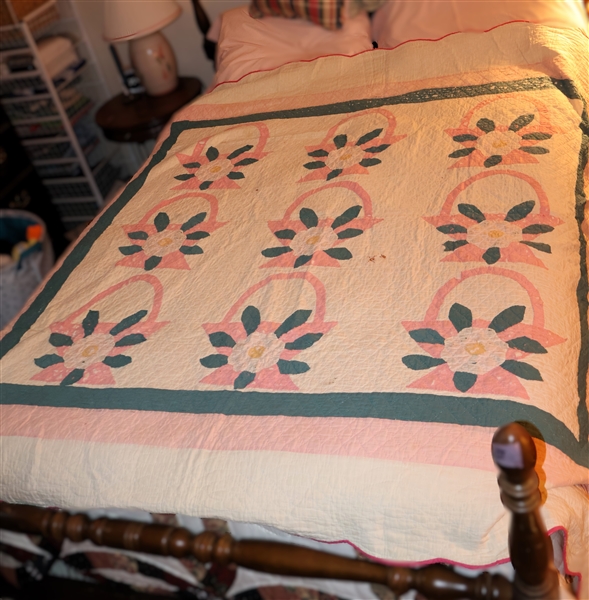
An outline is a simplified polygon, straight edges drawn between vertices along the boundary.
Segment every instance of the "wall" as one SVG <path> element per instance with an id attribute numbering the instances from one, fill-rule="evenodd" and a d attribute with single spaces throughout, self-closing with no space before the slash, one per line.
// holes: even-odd
<path id="1" fill-rule="evenodd" d="M 207 59 L 202 48 L 203 37 L 197 26 L 191 0 L 177 0 L 182 9 L 182 15 L 174 22 L 167 27 L 163 31 L 174 50 L 177 58 L 179 75 L 199 77 L 206 89 L 212 80 L 213 72 L 211 61 Z M 97 66 L 103 77 L 107 88 L 104 95 L 105 99 L 114 96 L 124 89 L 107 43 L 102 39 L 104 2 L 110 0 L 69 0 L 69 4 L 73 10 L 78 21 L 85 33 L 96 60 Z M 122 152 L 117 155 L 124 176 L 129 176 L 137 171 L 146 158 L 153 144 L 148 142 L 142 146 L 134 144 L 120 144 Z M 200 0 L 211 21 L 222 11 L 243 3 L 243 0 Z M 125 66 L 130 64 L 127 43 L 116 44 L 118 54 Z M 68 0 L 56 0 L 60 3 Z"/>
<path id="2" fill-rule="evenodd" d="M 191 0 L 177 0 L 183 11 L 181 17 L 164 29 L 163 32 L 174 49 L 178 63 L 178 71 L 180 75 L 198 77 L 206 87 L 211 82 L 213 74 L 212 66 L 202 50 L 202 36 L 196 25 Z M 122 85 L 106 42 L 102 38 L 103 14 L 103 2 L 110 0 L 71 0 L 73 7 L 93 49 L 100 69 L 105 79 L 110 95 L 114 95 L 122 91 Z M 202 5 L 212 21 L 215 16 L 224 10 L 245 3 L 240 0 L 202 0 Z M 128 64 L 128 52 L 126 42 L 116 45 L 123 62 Z"/>

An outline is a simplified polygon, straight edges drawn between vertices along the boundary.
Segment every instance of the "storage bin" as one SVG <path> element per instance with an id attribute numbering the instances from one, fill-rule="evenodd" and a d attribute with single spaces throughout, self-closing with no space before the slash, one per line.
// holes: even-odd
<path id="1" fill-rule="evenodd" d="M 5 209 L 0 211 L 0 239 L 14 245 L 26 239 L 26 231 L 29 226 L 37 226 L 41 227 L 41 234 L 37 242 L 25 249 L 17 260 L 9 262 L 0 268 L 0 329 L 5 327 L 18 313 L 35 290 L 53 265 L 54 257 L 51 243 L 47 234 L 44 222 L 37 216 L 27 211 Z"/>

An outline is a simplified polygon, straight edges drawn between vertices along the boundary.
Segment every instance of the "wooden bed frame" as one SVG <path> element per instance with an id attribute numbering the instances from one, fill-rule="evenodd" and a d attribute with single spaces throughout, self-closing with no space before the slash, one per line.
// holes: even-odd
<path id="1" fill-rule="evenodd" d="M 234 564 L 254 570 L 281 575 L 358 581 L 385 585 L 398 595 L 414 589 L 427 598 L 443 600 L 458 599 L 485 600 L 554 600 L 558 598 L 558 574 L 553 564 L 552 546 L 539 512 L 541 497 L 535 471 L 536 451 L 533 439 L 521 425 L 513 423 L 499 429 L 494 436 L 492 446 L 494 460 L 501 472 L 498 480 L 503 504 L 512 513 L 509 540 L 509 554 L 516 574 L 513 583 L 500 575 L 492 575 L 486 572 L 472 578 L 457 574 L 448 566 L 437 564 L 420 568 L 394 567 L 365 560 L 352 559 L 288 544 L 255 540 L 235 540 L 228 534 L 220 536 L 208 531 L 195 535 L 183 528 L 106 518 L 91 520 L 87 515 L 23 505 L 5 503 L 0 505 L 0 528 L 44 536 L 48 541 L 60 543 L 66 538 L 74 542 L 89 540 L 96 545 L 179 558 L 191 556 L 204 563 Z"/>

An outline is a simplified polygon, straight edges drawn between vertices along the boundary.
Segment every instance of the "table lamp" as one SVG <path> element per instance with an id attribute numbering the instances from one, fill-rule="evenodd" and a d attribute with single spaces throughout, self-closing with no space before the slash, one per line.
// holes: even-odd
<path id="1" fill-rule="evenodd" d="M 164 95 L 174 90 L 178 83 L 176 60 L 172 48 L 160 30 L 175 20 L 183 12 L 175 0 L 105 0 L 103 37 L 111 43 L 130 41 L 130 56 L 134 68 L 139 75 L 148 94 L 154 96 Z"/>

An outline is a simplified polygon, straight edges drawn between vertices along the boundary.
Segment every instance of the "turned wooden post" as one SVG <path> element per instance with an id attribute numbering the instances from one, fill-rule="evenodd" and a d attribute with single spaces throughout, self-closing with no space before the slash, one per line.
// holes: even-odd
<path id="1" fill-rule="evenodd" d="M 393 567 L 367 561 L 346 558 L 327 553 L 282 543 L 252 540 L 235 541 L 230 535 L 219 536 L 209 531 L 194 535 L 184 528 L 105 518 L 92 520 L 84 514 L 71 515 L 66 512 L 21 505 L 0 504 L 0 528 L 13 529 L 41 535 L 60 544 L 66 538 L 76 542 L 89 540 L 99 545 L 180 558 L 191 555 L 201 562 L 231 563 L 255 570 L 282 575 L 349 580 L 383 584 L 399 595 L 413 589 L 430 599 L 453 600 L 468 598 L 474 600 L 512 600 L 512 585 L 503 576 L 484 573 L 472 578 L 465 577 L 442 565 L 431 565 L 417 569 Z"/>
<path id="2" fill-rule="evenodd" d="M 541 502 L 541 495 L 538 486 L 539 481 L 534 469 L 536 462 L 536 449 L 532 438 L 522 426 L 516 423 L 512 423 L 499 429 L 493 437 L 492 448 L 494 460 L 501 472 L 498 479 L 503 505 L 512 512 L 509 536 L 509 549 L 511 561 L 516 573 L 514 584 L 514 600 L 550 600 L 558 598 L 558 574 L 553 564 L 553 549 L 542 519 L 539 513 Z"/>

